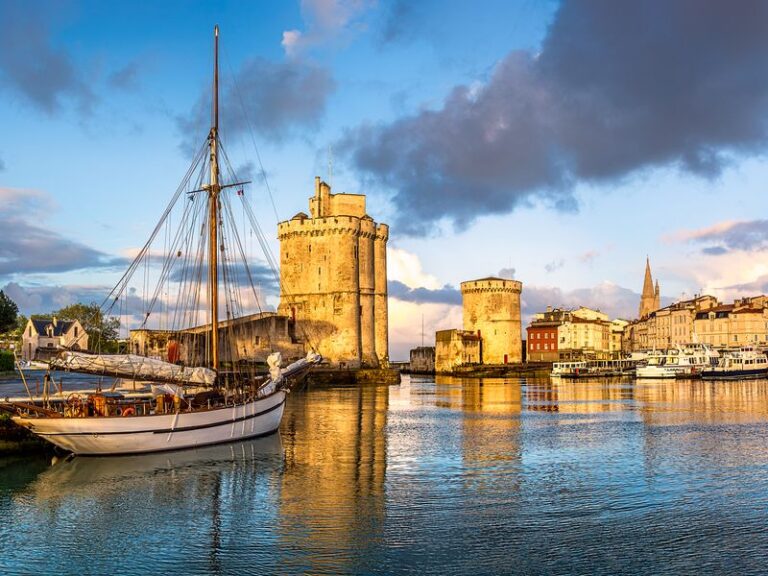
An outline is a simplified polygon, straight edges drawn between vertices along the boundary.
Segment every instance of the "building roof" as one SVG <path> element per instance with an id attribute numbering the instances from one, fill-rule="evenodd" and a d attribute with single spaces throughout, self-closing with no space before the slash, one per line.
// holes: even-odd
<path id="1" fill-rule="evenodd" d="M 745 314 L 749 313 L 752 314 L 756 314 L 754 313 L 760 314 L 763 312 L 763 308 L 753 307 L 747 307 L 745 308 L 740 308 L 733 311 L 733 314 Z"/>
<path id="2" fill-rule="evenodd" d="M 32 319 L 31 321 L 36 332 L 40 335 L 47 335 L 47 330 L 48 326 L 53 326 L 53 336 L 58 337 L 63 335 L 70 330 L 70 329 L 75 322 L 73 321 L 56 320 L 54 325 L 54 319 L 43 318 L 41 319 Z"/>

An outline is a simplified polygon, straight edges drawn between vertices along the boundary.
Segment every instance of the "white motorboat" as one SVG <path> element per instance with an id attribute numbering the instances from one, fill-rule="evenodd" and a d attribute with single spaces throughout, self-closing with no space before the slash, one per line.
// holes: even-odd
<path id="1" fill-rule="evenodd" d="M 751 378 L 765 376 L 768 372 L 768 358 L 765 353 L 750 347 L 745 347 L 738 350 L 728 351 L 724 352 L 716 366 L 710 367 L 702 372 L 703 379 L 732 379 Z"/>

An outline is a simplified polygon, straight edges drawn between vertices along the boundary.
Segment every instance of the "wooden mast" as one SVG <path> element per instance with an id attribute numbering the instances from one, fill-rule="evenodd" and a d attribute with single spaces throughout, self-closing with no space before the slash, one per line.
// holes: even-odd
<path id="1" fill-rule="evenodd" d="M 214 30 L 214 70 L 213 93 L 213 124 L 210 131 L 209 138 L 210 166 L 210 180 L 208 188 L 209 196 L 209 249 L 208 278 L 210 302 L 211 324 L 212 328 L 210 345 L 211 361 L 211 367 L 217 371 L 219 366 L 218 315 L 218 209 L 220 188 L 219 179 L 219 170 L 217 154 L 218 128 L 218 24 Z"/>

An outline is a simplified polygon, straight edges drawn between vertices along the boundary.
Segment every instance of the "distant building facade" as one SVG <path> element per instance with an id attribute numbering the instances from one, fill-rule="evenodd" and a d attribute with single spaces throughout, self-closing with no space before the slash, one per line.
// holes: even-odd
<path id="1" fill-rule="evenodd" d="M 585 307 L 572 310 L 547 308 L 546 312 L 536 314 L 527 328 L 527 356 L 529 362 L 592 359 L 605 359 L 621 357 L 621 335 L 614 334 L 623 328 L 623 321 L 610 321 L 605 313 Z"/>
<path id="2" fill-rule="evenodd" d="M 388 326 L 386 252 L 389 230 L 386 224 L 377 223 L 366 213 L 366 196 L 354 194 L 332 194 L 328 184 L 316 178 L 314 196 L 309 200 L 310 216 L 300 213 L 277 226 L 280 245 L 281 294 L 278 312 L 296 321 L 298 333 L 307 335 L 322 356 L 333 365 L 341 367 L 382 366 L 388 363 Z"/>
<path id="3" fill-rule="evenodd" d="M 89 337 L 78 320 L 61 320 L 54 316 L 53 318 L 29 319 L 22 335 L 22 359 L 27 360 L 48 360 L 63 350 L 88 350 Z"/>
<path id="4" fill-rule="evenodd" d="M 435 347 L 422 346 L 414 349 L 410 350 L 410 359 L 409 368 L 411 372 L 418 373 L 435 373 L 435 355 L 436 351 Z"/>
<path id="5" fill-rule="evenodd" d="M 722 304 L 712 295 L 698 295 L 691 299 L 683 300 L 657 310 L 645 317 L 628 324 L 624 332 L 624 348 L 629 351 L 637 351 L 655 349 L 665 349 L 696 342 L 703 343 L 719 348 L 729 348 L 751 345 L 763 347 L 768 346 L 768 297 L 762 295 L 739 299 L 730 304 Z"/>

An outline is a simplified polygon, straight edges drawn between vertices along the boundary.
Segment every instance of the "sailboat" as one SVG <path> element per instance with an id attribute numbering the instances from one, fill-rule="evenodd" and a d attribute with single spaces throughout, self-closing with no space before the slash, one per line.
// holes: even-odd
<path id="1" fill-rule="evenodd" d="M 250 273 L 241 240 L 232 226 L 235 219 L 225 192 L 232 189 L 241 198 L 243 182 L 221 184 L 219 123 L 218 26 L 214 30 L 214 64 L 212 124 L 205 143 L 152 235 L 105 302 L 113 306 L 128 299 L 130 277 L 139 269 L 151 269 L 152 247 L 161 225 L 167 226 L 174 205 L 182 214 L 180 225 L 187 224 L 188 232 L 167 233 L 165 258 L 160 268 L 160 281 L 152 299 L 153 306 L 165 289 L 167 294 L 171 276 L 184 280 L 177 289 L 178 298 L 191 297 L 192 303 L 164 313 L 167 318 L 196 318 L 203 308 L 210 321 L 201 328 L 168 331 L 167 359 L 153 358 L 137 354 L 107 354 L 66 351 L 49 363 L 54 369 L 116 377 L 151 384 L 152 394 L 145 398 L 124 396 L 112 390 L 70 395 L 65 403 L 43 405 L 32 402 L 0 402 L 0 409 L 11 412 L 13 421 L 53 444 L 77 455 L 125 455 L 177 450 L 238 441 L 272 434 L 278 431 L 289 389 L 323 358 L 311 351 L 283 369 L 279 351 L 268 356 L 269 377 L 263 376 L 230 345 L 228 363 L 222 360 L 222 347 L 227 347 L 227 331 L 236 327 L 235 312 L 242 311 L 242 288 L 231 280 L 237 273 Z M 227 238 L 239 249 L 243 267 L 236 269 L 229 262 Z M 207 274 L 207 306 L 200 306 L 201 283 Z M 219 318 L 219 298 L 226 300 L 226 321 Z M 145 323 L 157 306 L 144 311 Z M 186 348 L 185 360 L 181 361 L 181 347 Z M 224 282 L 225 294 L 220 294 L 220 280 Z M 253 215 L 245 202 L 244 214 Z M 178 204 L 179 197 L 189 201 Z"/>

